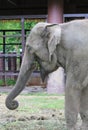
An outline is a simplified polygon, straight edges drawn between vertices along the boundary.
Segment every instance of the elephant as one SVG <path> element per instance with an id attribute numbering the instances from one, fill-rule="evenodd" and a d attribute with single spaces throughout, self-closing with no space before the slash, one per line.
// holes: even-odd
<path id="1" fill-rule="evenodd" d="M 42 80 L 44 81 L 45 77 L 50 73 L 54 71 L 59 67 L 63 67 L 66 75 L 65 94 L 65 115 L 67 127 L 68 130 L 75 130 L 78 116 L 79 113 L 82 120 L 82 124 L 81 129 L 84 130 L 88 130 L 88 20 L 86 19 L 81 19 L 79 20 L 74 20 L 69 22 L 65 22 L 60 24 L 53 24 L 44 22 L 40 22 L 35 25 L 32 29 L 28 37 L 27 37 L 24 55 L 23 58 L 19 74 L 15 85 L 11 92 L 8 95 L 5 102 L 7 108 L 13 110 L 17 108 L 19 104 L 18 103 L 15 99 L 20 93 L 24 88 L 27 81 L 30 77 L 36 66 L 34 63 L 35 60 L 39 63 L 40 67 L 40 71 Z"/>

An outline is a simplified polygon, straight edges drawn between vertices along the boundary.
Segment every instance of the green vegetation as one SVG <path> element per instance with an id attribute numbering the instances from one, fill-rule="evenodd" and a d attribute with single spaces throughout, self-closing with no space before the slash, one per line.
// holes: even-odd
<path id="1" fill-rule="evenodd" d="M 21 37 L 20 36 L 21 36 L 21 32 L 22 28 L 21 20 L 0 20 L 0 50 L 2 53 L 3 49 L 3 40 L 5 40 L 6 47 L 5 46 L 5 51 L 6 53 L 11 52 L 13 51 L 18 53 L 18 51 L 19 53 L 21 48 L 22 50 L 22 44 L 21 46 L 22 41 Z M 28 35 L 30 31 L 34 26 L 34 25 L 40 21 L 44 21 L 41 19 L 35 19 L 33 20 L 29 19 L 25 19 L 24 24 L 24 29 L 29 31 L 25 32 L 26 35 Z M 5 39 L 2 37 L 3 35 L 9 36 L 11 37 L 8 37 Z M 4 33 L 3 30 L 7 30 L 4 35 Z M 10 31 L 10 32 L 8 30 L 13 30 L 15 31 Z M 19 37 L 12 37 L 14 36 L 18 36 Z"/>
<path id="2" fill-rule="evenodd" d="M 18 30 L 22 28 L 21 21 L 22 20 L 1 20 L 0 23 L 0 30 L 11 30 L 9 29 L 13 30 L 11 29 L 15 30 L 18 29 Z M 24 28 L 27 29 L 31 30 L 37 22 L 39 22 L 37 19 L 35 20 L 26 19 L 24 23 Z"/>
<path id="3" fill-rule="evenodd" d="M 21 33 L 22 28 L 22 24 L 20 19 L 16 19 L 18 20 L 0 20 L 0 53 L 13 54 L 18 54 L 17 62 L 17 66 L 19 69 L 20 62 L 19 57 L 20 59 L 20 55 L 18 55 L 22 53 L 22 31 Z M 24 23 L 24 27 L 25 35 L 27 36 L 30 32 L 30 31 L 34 26 L 34 25 L 40 21 L 45 21 L 41 19 L 25 19 Z M 4 78 L 4 80 L 0 79 L 0 86 L 5 85 L 13 85 L 15 84 L 15 80 L 13 79 L 8 79 Z M 4 59 L 4 60 L 6 66 L 5 71 L 8 71 L 8 66 L 9 60 L 8 62 L 8 57 Z M 39 66 L 37 62 L 35 62 L 37 70 L 37 71 L 39 70 Z M 17 72 L 19 70 L 18 68 Z M 26 41 L 26 36 L 25 39 Z M 1 61 L 1 57 L 0 59 Z M 6 36 L 8 37 L 5 37 Z"/>
<path id="4" fill-rule="evenodd" d="M 9 86 L 13 85 L 11 86 L 15 85 L 16 81 L 16 79 L 7 78 L 7 80 L 6 78 L 4 82 L 4 79 L 0 79 L 0 86 Z"/>
<path id="5" fill-rule="evenodd" d="M 1 78 L 0 80 L 0 86 L 3 86 L 4 84 L 4 82 Z"/>
<path id="6" fill-rule="evenodd" d="M 17 80 L 13 79 L 7 78 L 5 82 L 7 86 L 14 85 L 15 85 L 16 81 Z"/>
<path id="7" fill-rule="evenodd" d="M 20 104 L 19 108 L 13 111 L 8 110 L 3 107 L 5 106 L 2 103 L 1 111 L 3 114 L 2 116 L 1 114 L 2 119 L 0 121 L 0 129 L 3 130 L 66 130 L 66 125 L 64 115 L 64 97 L 62 94 L 61 96 L 48 94 L 46 93 L 42 93 L 41 96 L 37 94 L 37 97 L 35 93 L 32 97 L 30 94 L 23 95 L 18 96 L 17 100 L 21 103 Z M 5 109 L 6 110 L 3 112 L 2 111 L 4 110 L 2 109 Z M 6 111 L 7 110 L 7 113 Z"/>
<path id="8" fill-rule="evenodd" d="M 15 52 L 19 53 L 22 48 L 21 41 L 22 43 L 21 39 L 22 40 L 20 36 L 21 36 L 21 28 L 22 30 L 21 20 L 1 20 L 0 23 L 0 29 L 1 31 L 0 32 L 0 50 L 2 53 L 3 49 L 3 40 L 5 40 L 5 45 L 6 43 L 5 51 L 6 53 L 14 51 Z M 29 34 L 29 32 L 38 21 L 37 20 L 33 21 L 35 20 L 25 20 L 24 25 L 24 29 L 30 30 L 25 33 L 28 34 Z M 5 39 L 2 37 L 1 36 L 3 36 L 3 34 L 5 35 L 10 36 L 12 37 L 7 37 L 6 39 Z M 4 32 L 1 30 L 7 30 L 4 34 Z M 9 32 L 8 30 L 10 30 L 14 30 Z M 14 36 L 19 36 L 17 37 L 13 37 Z M 20 31 L 16 31 L 15 30 L 19 30 Z"/>
<path id="9" fill-rule="evenodd" d="M 27 112 L 36 113 L 43 109 L 48 109 L 46 110 L 52 109 L 59 110 L 64 108 L 64 95 L 61 99 L 60 97 L 56 95 L 57 96 L 53 95 L 55 96 L 51 95 L 53 96 L 50 95 L 49 97 L 49 94 L 45 94 L 45 96 L 37 96 L 39 95 L 35 96 L 30 96 L 30 94 L 28 99 L 25 95 L 23 98 L 20 98 L 20 104 L 21 104 L 19 108 L 19 111 Z"/>

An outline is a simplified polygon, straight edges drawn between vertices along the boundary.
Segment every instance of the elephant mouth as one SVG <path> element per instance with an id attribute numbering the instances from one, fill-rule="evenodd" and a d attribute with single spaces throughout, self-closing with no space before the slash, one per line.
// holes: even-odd
<path id="1" fill-rule="evenodd" d="M 49 73 L 46 71 L 45 70 L 42 66 L 42 63 L 40 58 L 36 56 L 35 55 L 35 60 L 38 64 L 40 69 L 40 75 L 43 83 L 44 81 L 45 83 L 45 80 Z"/>
<path id="2" fill-rule="evenodd" d="M 51 65 L 52 64 L 47 63 L 49 62 L 42 61 L 39 57 L 35 56 L 37 57 L 35 58 L 37 62 L 39 65 L 40 71 L 40 75 L 43 83 L 44 81 L 45 83 L 45 79 L 46 81 L 49 74 L 50 73 L 54 71 L 58 68 L 58 67 L 57 63 L 53 69 Z M 48 65 L 48 70 L 47 68 Z M 50 68 L 50 69 L 49 70 L 49 68 Z"/>
<path id="3" fill-rule="evenodd" d="M 53 72 L 54 71 L 59 67 L 57 66 L 51 71 L 50 69 L 50 71 L 46 69 L 47 67 L 47 65 L 45 69 L 42 65 L 42 61 L 38 58 L 37 57 L 37 61 L 39 65 L 40 71 L 40 75 L 43 83 L 44 82 L 47 80 L 49 73 Z"/>
<path id="4" fill-rule="evenodd" d="M 40 75 L 43 83 L 44 82 L 46 81 L 44 80 L 47 80 L 49 74 L 52 73 L 52 72 L 57 70 L 58 68 L 58 66 L 57 66 L 51 71 L 47 71 L 42 67 L 40 67 Z"/>

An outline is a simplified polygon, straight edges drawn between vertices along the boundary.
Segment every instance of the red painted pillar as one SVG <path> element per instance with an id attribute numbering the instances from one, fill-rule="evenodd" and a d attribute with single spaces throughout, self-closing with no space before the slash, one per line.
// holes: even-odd
<path id="1" fill-rule="evenodd" d="M 50 23 L 62 23 L 63 21 L 63 0 L 48 0 L 48 16 L 47 21 Z"/>

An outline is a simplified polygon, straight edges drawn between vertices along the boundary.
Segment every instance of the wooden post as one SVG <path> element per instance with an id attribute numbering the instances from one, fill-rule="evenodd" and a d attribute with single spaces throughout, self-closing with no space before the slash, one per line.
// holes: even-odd
<path id="1" fill-rule="evenodd" d="M 48 0 L 48 17 L 47 21 L 50 23 L 62 23 L 63 21 L 63 0 Z"/>

